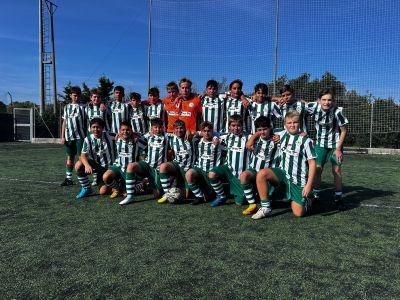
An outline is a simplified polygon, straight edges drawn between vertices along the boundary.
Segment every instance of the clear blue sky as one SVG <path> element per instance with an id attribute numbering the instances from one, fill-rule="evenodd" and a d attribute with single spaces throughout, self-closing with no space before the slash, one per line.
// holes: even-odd
<path id="1" fill-rule="evenodd" d="M 400 1 L 390 0 L 345 1 L 313 0 L 297 1 L 280 0 L 280 34 L 278 75 L 287 74 L 290 79 L 306 71 L 314 78 L 321 76 L 325 71 L 330 71 L 346 84 L 349 89 L 355 89 L 362 94 L 371 91 L 375 96 L 400 98 Z M 231 1 L 219 0 L 153 0 L 154 8 L 152 66 L 152 84 L 158 85 L 162 89 L 167 82 L 188 75 L 199 89 L 203 88 L 206 80 L 213 77 L 218 80 L 225 76 L 229 81 L 240 77 L 245 83 L 245 91 L 249 91 L 258 81 L 271 81 L 273 77 L 273 63 L 275 2 L 262 0 Z M 104 74 L 130 91 L 138 91 L 145 95 L 147 84 L 148 0 L 81 1 L 71 0 L 67 1 L 53 0 L 59 7 L 55 14 L 55 32 L 58 92 L 69 81 L 78 85 L 85 81 L 90 87 L 96 85 L 98 78 Z M 11 92 L 15 101 L 39 101 L 38 16 L 38 0 L 28 1 L 3 1 L 0 22 L 0 100 L 4 102 L 5 92 Z"/>

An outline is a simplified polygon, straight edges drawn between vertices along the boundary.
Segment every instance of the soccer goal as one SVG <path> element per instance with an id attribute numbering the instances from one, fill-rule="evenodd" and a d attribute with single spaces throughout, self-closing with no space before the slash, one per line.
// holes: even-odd
<path id="1" fill-rule="evenodd" d="M 33 108 L 15 108 L 13 109 L 14 131 L 14 140 L 17 141 L 22 141 L 31 142 L 34 135 Z"/>

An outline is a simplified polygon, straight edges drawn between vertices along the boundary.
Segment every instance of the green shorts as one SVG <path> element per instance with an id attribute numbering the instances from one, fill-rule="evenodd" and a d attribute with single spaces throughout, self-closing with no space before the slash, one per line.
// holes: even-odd
<path id="1" fill-rule="evenodd" d="M 205 172 L 205 171 L 198 167 L 194 166 L 192 169 L 194 170 L 197 176 L 197 181 L 196 183 L 202 192 L 206 195 L 210 195 L 213 191 L 208 175 L 209 172 Z"/>
<path id="2" fill-rule="evenodd" d="M 149 186 L 154 189 L 156 189 L 160 191 L 162 191 L 162 188 L 160 180 L 159 171 L 156 170 L 151 167 L 150 166 L 147 162 L 143 161 L 140 161 L 138 162 L 143 172 L 144 173 L 138 174 L 142 177 L 148 177 L 149 181 Z"/>
<path id="3" fill-rule="evenodd" d="M 113 172 L 115 173 L 120 177 L 125 180 L 126 178 L 126 172 L 121 169 L 121 167 L 114 165 L 110 166 L 109 165 L 108 170 L 114 171 Z"/>
<path id="4" fill-rule="evenodd" d="M 212 172 L 216 173 L 219 179 L 223 182 L 228 182 L 229 184 L 229 190 L 232 195 L 234 195 L 235 201 L 237 203 L 243 204 L 244 200 L 244 191 L 239 179 L 233 175 L 233 174 L 227 165 L 220 165 L 220 166 L 213 168 L 213 169 L 209 171 Z"/>
<path id="5" fill-rule="evenodd" d="M 186 175 L 185 177 L 186 172 L 184 170 L 177 162 L 173 161 L 171 162 L 170 162 L 177 170 L 176 178 L 177 180 L 177 185 L 180 189 L 181 188 L 189 189 L 188 182 L 187 184 Z"/>
<path id="6" fill-rule="evenodd" d="M 77 140 L 67 141 L 65 142 L 66 150 L 66 155 L 69 156 L 74 156 L 78 155 L 78 157 L 81 153 L 81 152 L 83 145 L 83 139 L 79 139 Z"/>
<path id="7" fill-rule="evenodd" d="M 315 151 L 317 156 L 316 160 L 316 164 L 320 166 L 324 166 L 327 161 L 330 160 L 333 166 L 341 166 L 342 163 L 337 161 L 337 157 L 332 154 L 336 151 L 336 148 L 332 148 L 332 149 L 322 147 L 318 145 L 315 146 Z"/>
<path id="8" fill-rule="evenodd" d="M 88 160 L 90 165 L 93 168 L 97 174 L 98 181 L 97 181 L 99 186 L 100 186 L 104 185 L 103 178 L 104 173 L 107 171 L 107 168 L 103 167 L 94 161 L 95 160 L 90 159 Z"/>
<path id="9" fill-rule="evenodd" d="M 302 195 L 303 187 L 302 187 L 291 182 L 286 176 L 286 175 L 285 171 L 279 168 L 271 168 L 272 172 L 277 176 L 278 180 L 278 185 L 277 187 L 273 186 L 270 184 L 268 184 L 269 188 L 269 194 L 271 195 L 273 194 L 275 190 L 284 189 L 285 196 L 286 198 L 299 204 L 300 205 L 305 206 L 305 203 L 304 199 Z"/>

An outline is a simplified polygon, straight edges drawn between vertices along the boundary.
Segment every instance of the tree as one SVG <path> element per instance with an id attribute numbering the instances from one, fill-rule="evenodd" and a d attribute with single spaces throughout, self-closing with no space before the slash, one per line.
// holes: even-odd
<path id="1" fill-rule="evenodd" d="M 63 99 L 63 102 L 68 103 L 69 99 L 69 95 L 72 87 L 71 81 L 70 80 L 66 86 L 64 86 L 63 90 L 63 94 L 58 94 L 59 98 Z"/>
<path id="2" fill-rule="evenodd" d="M 100 77 L 98 81 L 99 81 L 99 86 L 98 88 L 100 91 L 102 98 L 106 104 L 110 99 L 110 95 L 112 94 L 112 92 L 114 85 L 114 81 L 110 81 L 110 79 L 104 75 Z"/>
<path id="3" fill-rule="evenodd" d="M 84 81 L 82 84 L 82 90 L 81 103 L 88 103 L 90 100 L 90 89 L 86 84 Z"/>
<path id="4" fill-rule="evenodd" d="M 0 102 L 0 113 L 6 113 L 7 111 L 7 105 L 1 101 Z"/>

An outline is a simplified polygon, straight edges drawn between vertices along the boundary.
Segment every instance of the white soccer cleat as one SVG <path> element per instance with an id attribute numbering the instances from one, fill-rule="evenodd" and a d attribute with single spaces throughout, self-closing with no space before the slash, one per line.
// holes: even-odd
<path id="1" fill-rule="evenodd" d="M 264 218 L 272 215 L 272 209 L 269 207 L 261 207 L 252 217 L 252 219 L 256 220 Z"/>
<path id="2" fill-rule="evenodd" d="M 124 205 L 134 202 L 134 197 L 129 195 L 125 198 L 125 199 L 120 202 L 119 201 L 119 205 L 122 205 L 120 206 Z"/>

